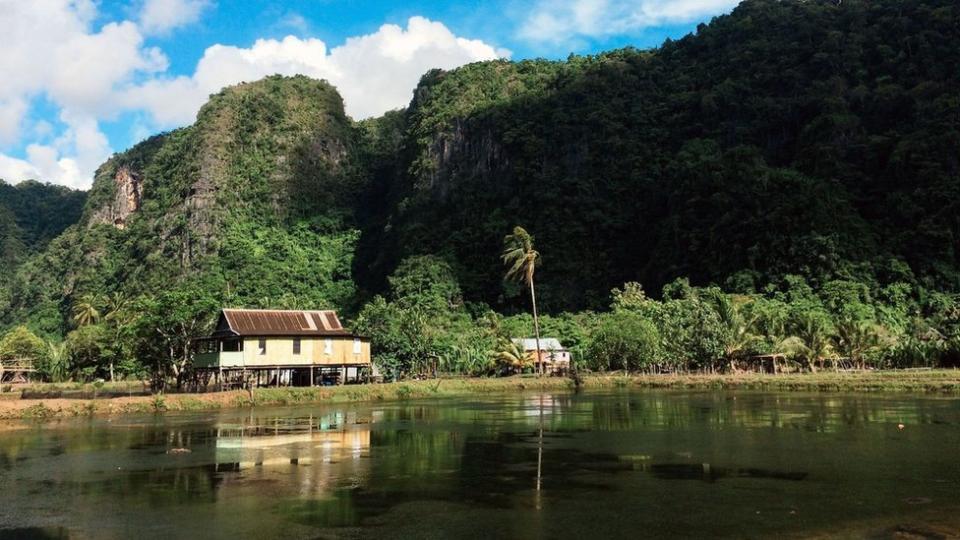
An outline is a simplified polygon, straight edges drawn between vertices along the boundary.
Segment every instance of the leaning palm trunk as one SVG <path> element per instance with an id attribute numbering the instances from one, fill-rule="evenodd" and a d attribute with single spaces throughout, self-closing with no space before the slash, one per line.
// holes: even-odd
<path id="1" fill-rule="evenodd" d="M 541 355 L 540 338 L 540 333 L 537 308 L 536 301 L 534 281 L 532 275 L 529 280 L 530 289 L 534 324 L 536 352 L 535 354 L 537 375 L 539 377 L 543 377 L 543 367 Z"/>
<path id="2" fill-rule="evenodd" d="M 506 279 L 515 279 L 529 284 L 534 319 L 536 347 L 535 356 L 538 377 L 543 373 L 540 352 L 540 342 L 539 323 L 536 305 L 534 278 L 536 264 L 539 258 L 539 254 L 533 247 L 533 239 L 522 227 L 516 226 L 512 233 L 504 238 L 504 251 L 501 257 L 504 262 L 510 266 L 506 274 Z"/>

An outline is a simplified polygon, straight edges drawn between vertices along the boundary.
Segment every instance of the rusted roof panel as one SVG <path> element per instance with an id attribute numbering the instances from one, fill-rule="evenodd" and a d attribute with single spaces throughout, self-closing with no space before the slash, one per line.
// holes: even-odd
<path id="1" fill-rule="evenodd" d="M 229 309 L 223 309 L 222 316 L 229 327 L 230 333 L 240 336 L 350 336 L 350 332 L 344 329 L 334 311 L 275 310 Z"/>

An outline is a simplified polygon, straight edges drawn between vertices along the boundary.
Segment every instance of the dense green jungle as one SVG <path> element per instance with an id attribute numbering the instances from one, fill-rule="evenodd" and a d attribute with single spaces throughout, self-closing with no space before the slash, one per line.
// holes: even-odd
<path id="1" fill-rule="evenodd" d="M 755 354 L 783 353 L 796 369 L 955 366 L 960 358 L 960 8 L 954 0 L 865 1 L 745 0 L 735 11 L 698 27 L 695 33 L 650 50 L 624 49 L 564 60 L 488 61 L 424 74 L 407 108 L 357 122 L 346 115 L 338 91 L 324 80 L 276 76 L 223 89 L 200 110 L 193 125 L 149 138 L 103 163 L 85 194 L 32 181 L 0 188 L 0 360 L 28 359 L 49 380 L 178 376 L 190 362 L 189 340 L 208 332 L 220 307 L 337 309 L 354 330 L 372 338 L 374 361 L 395 378 L 441 373 L 487 376 L 523 361 L 508 338 L 533 335 L 529 282 L 505 279 L 504 241 L 518 225 L 531 234 L 541 335 L 560 338 L 582 369 L 648 371 L 733 370 Z"/>

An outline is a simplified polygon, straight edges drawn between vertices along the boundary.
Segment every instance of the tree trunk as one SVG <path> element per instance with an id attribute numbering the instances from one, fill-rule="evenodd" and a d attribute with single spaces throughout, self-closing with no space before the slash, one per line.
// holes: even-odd
<path id="1" fill-rule="evenodd" d="M 535 342 L 536 346 L 535 357 L 538 377 L 543 377 L 543 368 L 541 360 L 540 333 L 537 308 L 534 281 L 532 275 L 529 283 L 531 296 L 535 335 Z"/>

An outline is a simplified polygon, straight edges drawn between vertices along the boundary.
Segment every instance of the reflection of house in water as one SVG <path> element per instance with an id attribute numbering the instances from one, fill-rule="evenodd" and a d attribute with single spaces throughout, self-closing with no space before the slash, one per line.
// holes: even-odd
<path id="1" fill-rule="evenodd" d="M 252 418 L 240 424 L 222 424 L 217 427 L 216 452 L 217 467 L 221 470 L 243 470 L 255 467 L 289 467 L 360 460 L 368 457 L 370 446 L 370 419 L 358 419 L 355 413 L 347 415 L 340 412 L 323 416 L 291 419 L 274 418 Z"/>
<path id="2" fill-rule="evenodd" d="M 534 417 L 550 415 L 559 411 L 562 407 L 561 399 L 555 395 L 541 393 L 537 395 L 526 395 L 523 400 L 522 415 L 526 417 Z"/>

